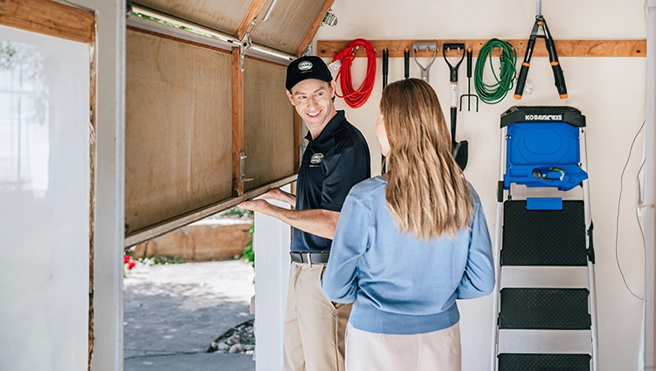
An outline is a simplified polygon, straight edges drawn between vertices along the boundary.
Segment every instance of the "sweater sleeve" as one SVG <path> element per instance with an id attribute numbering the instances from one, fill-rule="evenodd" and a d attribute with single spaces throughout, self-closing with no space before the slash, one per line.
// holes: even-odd
<path id="1" fill-rule="evenodd" d="M 356 298 L 357 286 L 358 261 L 368 247 L 369 243 L 368 233 L 370 212 L 358 199 L 349 195 L 346 199 L 339 218 L 327 266 L 322 278 L 322 288 L 326 297 L 333 302 L 344 303 L 354 302 Z"/>
<path id="2" fill-rule="evenodd" d="M 495 280 L 494 260 L 492 254 L 492 247 L 486 220 L 479 198 L 474 191 L 475 205 L 476 203 L 475 213 L 471 225 L 471 235 L 467 262 L 465 271 L 457 291 L 458 294 L 457 299 L 471 299 L 490 294 L 494 288 Z"/>

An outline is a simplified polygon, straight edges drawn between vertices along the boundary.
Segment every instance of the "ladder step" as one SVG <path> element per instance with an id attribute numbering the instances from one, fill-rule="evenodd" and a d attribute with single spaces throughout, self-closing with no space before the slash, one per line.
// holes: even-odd
<path id="1" fill-rule="evenodd" d="M 500 263 L 505 266 L 586 266 L 588 262 L 586 244 L 585 207 L 583 200 L 563 200 L 563 210 L 527 210 L 525 200 L 509 200 L 504 202 L 503 238 Z"/>
<path id="2" fill-rule="evenodd" d="M 589 288 L 588 268 L 576 266 L 559 266 L 555 267 L 549 266 L 507 266 L 502 269 L 499 287 L 504 288 L 512 287 L 515 288 L 524 288 L 528 287 L 535 288 Z"/>
<path id="3" fill-rule="evenodd" d="M 501 299 L 501 310 L 499 314 L 499 329 L 553 329 L 582 330 L 591 328 L 591 318 L 588 312 L 588 301 L 589 291 L 585 289 L 522 288 L 521 288 L 505 288 L 500 291 Z"/>
<path id="4" fill-rule="evenodd" d="M 498 330 L 498 343 L 497 345 L 498 353 L 559 353 L 578 353 L 580 354 L 591 353 L 592 345 L 592 336 L 591 329 L 579 330 L 534 330 L 520 329 L 514 330 L 506 329 Z"/>
<path id="5" fill-rule="evenodd" d="M 588 354 L 498 354 L 499 366 L 498 371 L 589 371 L 591 356 Z"/>

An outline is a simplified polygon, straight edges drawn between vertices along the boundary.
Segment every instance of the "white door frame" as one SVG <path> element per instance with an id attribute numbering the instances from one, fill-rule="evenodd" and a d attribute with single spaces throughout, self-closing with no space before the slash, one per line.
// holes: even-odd
<path id="1" fill-rule="evenodd" d="M 654 295 L 655 286 L 654 281 L 655 257 L 655 224 L 654 205 L 655 177 L 654 173 L 656 164 L 654 146 L 656 139 L 655 123 L 656 119 L 656 108 L 654 104 L 656 97 L 656 0 L 648 0 L 646 12 L 647 20 L 647 50 L 646 95 L 645 109 L 646 117 L 644 141 L 645 163 L 644 167 L 645 197 L 643 201 L 644 221 L 645 245 L 646 243 L 645 270 L 644 319 L 642 354 L 641 362 L 645 371 L 654 371 L 655 367 L 654 330 L 655 326 Z"/>
<path id="2" fill-rule="evenodd" d="M 97 78 L 96 105 L 97 109 L 96 148 L 96 198 L 94 246 L 94 346 L 91 362 L 91 370 L 123 370 L 123 280 L 124 212 L 124 167 L 125 33 L 126 2 L 122 0 L 69 0 L 60 2 L 94 11 L 97 17 L 96 53 L 97 57 Z"/>
<path id="3" fill-rule="evenodd" d="M 253 244 L 256 262 L 255 267 L 255 290 L 256 294 L 255 307 L 256 339 L 256 371 L 262 371 L 277 370 L 281 369 L 283 356 L 282 348 L 288 277 L 290 264 L 289 252 L 291 239 L 291 229 L 289 225 L 275 218 L 259 213 L 255 213 Z M 277 202 L 273 202 L 278 206 L 287 208 L 290 206 Z M 289 192 L 291 186 L 287 185 L 281 189 Z"/>

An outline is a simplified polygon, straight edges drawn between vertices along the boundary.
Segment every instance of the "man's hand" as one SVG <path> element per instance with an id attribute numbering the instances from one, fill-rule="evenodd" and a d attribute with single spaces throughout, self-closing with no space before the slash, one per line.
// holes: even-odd
<path id="1" fill-rule="evenodd" d="M 284 193 L 278 188 L 274 188 L 255 198 L 256 200 L 261 199 L 274 200 L 278 200 L 280 201 L 281 194 Z"/>
<path id="2" fill-rule="evenodd" d="M 283 191 L 278 188 L 274 188 L 251 200 L 244 201 L 238 205 L 241 208 L 257 212 L 260 212 L 267 215 L 275 216 L 274 213 L 277 207 L 266 201 L 268 200 L 279 201 L 294 205 L 295 201 L 295 196 Z"/>
<path id="3" fill-rule="evenodd" d="M 261 212 L 265 214 L 267 214 L 266 210 L 269 208 L 270 204 L 266 201 L 264 199 L 260 199 L 261 196 L 253 200 L 248 200 L 243 202 L 238 205 L 240 208 L 257 212 Z"/>
<path id="4" fill-rule="evenodd" d="M 265 193 L 253 199 L 256 200 L 273 200 L 278 201 L 289 204 L 292 206 L 295 206 L 296 199 L 295 196 L 282 190 L 278 188 L 273 188 Z"/>
<path id="5" fill-rule="evenodd" d="M 266 201 L 269 200 L 274 200 L 288 203 L 294 206 L 295 200 L 295 196 L 276 188 L 268 191 L 252 200 L 248 200 L 241 203 L 238 206 L 244 209 L 250 210 L 274 217 L 296 228 L 324 238 L 333 239 L 336 226 L 339 216 L 339 212 L 322 209 L 300 210 L 291 210 L 277 206 Z"/>

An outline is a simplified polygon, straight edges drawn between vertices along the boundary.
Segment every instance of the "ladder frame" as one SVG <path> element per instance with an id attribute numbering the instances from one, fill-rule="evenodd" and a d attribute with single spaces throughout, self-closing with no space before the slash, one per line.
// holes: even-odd
<path id="1" fill-rule="evenodd" d="M 500 140 L 499 181 L 497 185 L 497 199 L 496 222 L 493 258 L 497 269 L 493 300 L 494 311 L 492 321 L 493 326 L 491 357 L 494 371 L 498 371 L 499 366 L 498 357 L 500 348 L 499 337 L 500 330 L 498 321 L 500 313 L 500 292 L 503 268 L 500 263 L 502 245 L 504 201 L 512 199 L 512 187 L 504 189 L 504 175 L 506 171 L 506 162 L 508 133 L 508 126 L 501 127 L 502 133 Z M 588 303 L 591 319 L 590 333 L 591 371 L 598 371 L 598 345 L 596 293 L 596 284 L 594 268 L 594 255 L 588 257 L 587 265 L 588 287 L 589 292 Z M 581 182 L 584 205 L 584 214 L 586 237 L 586 250 L 594 252 L 593 239 L 593 225 L 591 216 L 589 184 L 587 178 Z M 579 127 L 579 137 L 580 166 L 587 174 L 587 157 L 586 126 Z"/>

